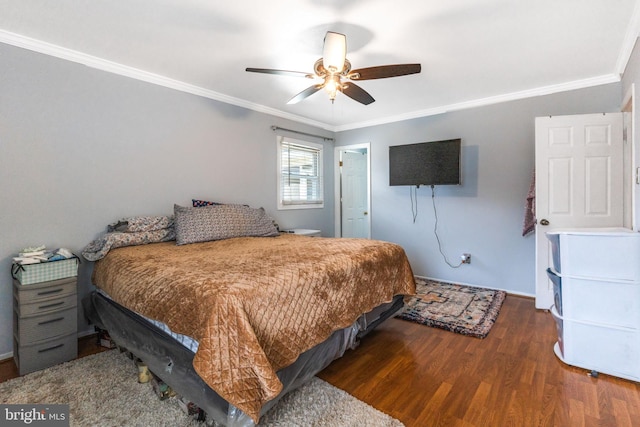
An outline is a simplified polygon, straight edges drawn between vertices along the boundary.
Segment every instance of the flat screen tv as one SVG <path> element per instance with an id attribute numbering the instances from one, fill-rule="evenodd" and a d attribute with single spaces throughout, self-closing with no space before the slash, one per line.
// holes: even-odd
<path id="1" fill-rule="evenodd" d="M 389 146 L 389 174 L 391 186 L 416 185 L 461 185 L 460 161 L 461 139 L 446 140 L 394 146 Z"/>

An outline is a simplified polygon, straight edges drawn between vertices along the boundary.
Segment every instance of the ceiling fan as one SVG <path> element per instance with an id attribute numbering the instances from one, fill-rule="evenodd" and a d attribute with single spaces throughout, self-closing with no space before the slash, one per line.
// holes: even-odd
<path id="1" fill-rule="evenodd" d="M 376 100 L 372 96 L 352 81 L 368 80 L 394 77 L 421 73 L 421 64 L 403 64 L 376 66 L 352 70 L 350 61 L 346 59 L 346 35 L 328 31 L 324 39 L 323 56 L 315 62 L 314 73 L 260 68 L 246 68 L 246 72 L 251 72 L 321 79 L 322 82 L 311 86 L 291 98 L 286 104 L 295 104 L 324 88 L 333 104 L 338 91 L 355 100 L 367 106 Z"/>

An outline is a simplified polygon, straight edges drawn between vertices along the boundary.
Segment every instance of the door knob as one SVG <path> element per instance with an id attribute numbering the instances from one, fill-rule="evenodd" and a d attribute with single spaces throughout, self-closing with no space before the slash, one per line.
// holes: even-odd
<path id="1" fill-rule="evenodd" d="M 543 226 L 548 226 L 550 224 L 548 220 L 546 219 L 542 219 L 541 221 L 540 219 L 540 224 Z"/>
<path id="2" fill-rule="evenodd" d="M 365 210 L 364 215 L 368 215 L 368 212 L 366 211 Z"/>

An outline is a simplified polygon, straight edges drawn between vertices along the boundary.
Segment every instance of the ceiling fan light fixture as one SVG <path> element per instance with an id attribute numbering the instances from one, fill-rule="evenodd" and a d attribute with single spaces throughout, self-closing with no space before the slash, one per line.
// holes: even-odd
<path id="1" fill-rule="evenodd" d="M 258 68 L 246 68 L 247 72 L 285 75 L 319 79 L 320 83 L 310 86 L 290 99 L 286 104 L 295 104 L 309 97 L 324 88 L 333 104 L 335 100 L 337 93 L 341 92 L 348 97 L 364 105 L 368 105 L 376 100 L 369 93 L 355 83 L 355 81 L 378 79 L 403 76 L 422 72 L 420 63 L 387 65 L 361 68 L 352 71 L 352 65 L 346 58 L 346 35 L 333 32 L 327 32 L 324 40 L 323 57 L 317 60 L 314 65 L 314 74 L 294 71 Z"/>
<path id="2" fill-rule="evenodd" d="M 341 83 L 338 75 L 332 75 L 325 78 L 324 88 L 328 95 L 332 103 L 334 102 L 338 91 L 342 91 L 342 83 Z"/>
<path id="3" fill-rule="evenodd" d="M 343 34 L 332 32 L 327 32 L 324 40 L 323 57 L 323 67 L 331 73 L 341 73 L 344 69 L 346 54 L 346 36 Z"/>

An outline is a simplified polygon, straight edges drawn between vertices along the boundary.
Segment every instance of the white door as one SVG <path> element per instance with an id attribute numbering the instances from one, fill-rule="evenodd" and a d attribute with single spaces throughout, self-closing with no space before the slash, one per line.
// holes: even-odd
<path id="1" fill-rule="evenodd" d="M 341 211 L 342 237 L 346 237 L 369 238 L 369 229 L 368 186 L 368 169 L 367 152 L 354 151 L 341 151 Z"/>
<path id="2" fill-rule="evenodd" d="M 535 127 L 536 143 L 535 147 L 536 191 L 536 308 L 549 309 L 553 303 L 553 288 L 545 270 L 552 264 L 550 244 L 544 233 L 555 229 L 581 227 L 618 227 L 623 225 L 623 158 L 622 113 L 584 115 L 543 117 L 536 118 Z"/>

